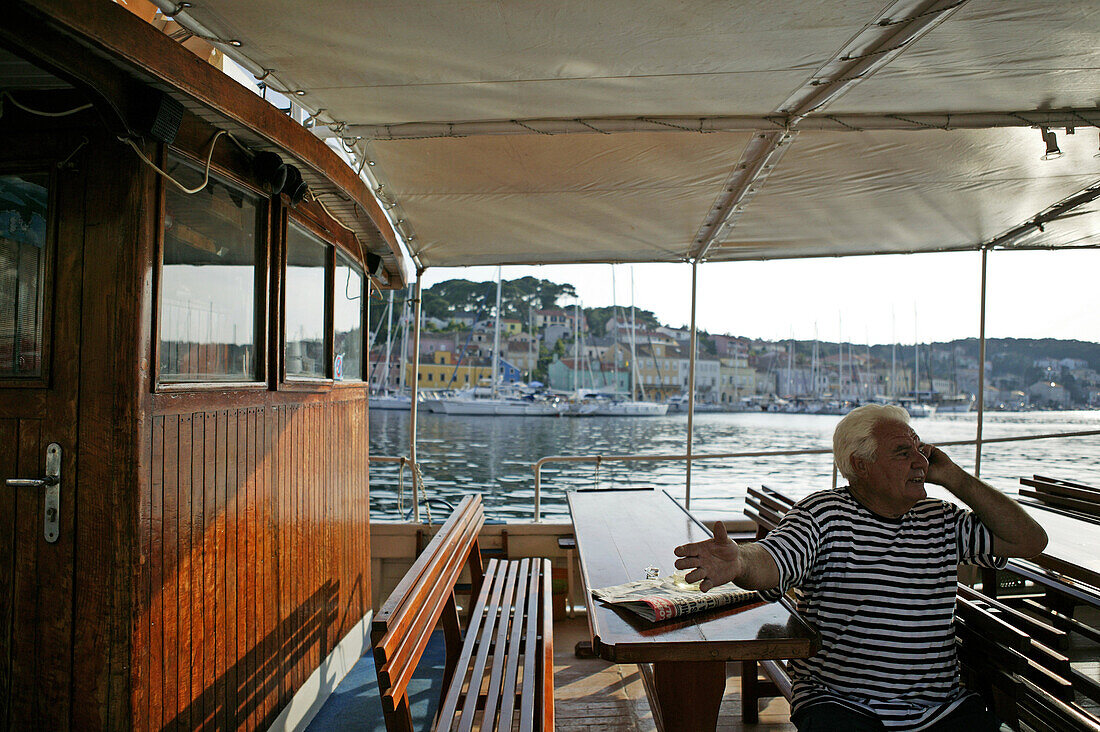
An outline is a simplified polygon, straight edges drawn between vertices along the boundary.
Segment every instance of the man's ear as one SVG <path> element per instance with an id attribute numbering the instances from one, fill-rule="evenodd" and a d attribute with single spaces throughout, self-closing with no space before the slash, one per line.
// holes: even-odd
<path id="1" fill-rule="evenodd" d="M 869 462 L 861 457 L 853 455 L 850 459 L 850 462 L 854 473 L 861 478 L 867 478 L 869 473 Z"/>

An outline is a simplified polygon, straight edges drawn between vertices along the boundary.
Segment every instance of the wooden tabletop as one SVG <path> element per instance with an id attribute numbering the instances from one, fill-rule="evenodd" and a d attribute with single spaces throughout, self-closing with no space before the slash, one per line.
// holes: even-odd
<path id="1" fill-rule="evenodd" d="M 1094 587 L 1100 587 L 1100 525 L 1032 505 L 1025 505 L 1024 509 L 1043 527 L 1048 536 L 1048 545 L 1042 554 L 1030 560 L 1034 563 Z"/>
<path id="2" fill-rule="evenodd" d="M 640 663 L 662 661 L 720 661 L 809 657 L 820 645 L 814 630 L 781 603 L 763 603 L 716 610 L 653 624 L 627 611 L 613 608 L 591 598 L 590 588 L 603 588 L 645 578 L 645 567 L 656 566 L 662 575 L 675 572 L 673 550 L 677 545 L 709 538 L 710 532 L 663 491 L 645 490 L 572 491 L 568 497 L 580 559 L 594 651 L 603 658 L 618 663 Z"/>

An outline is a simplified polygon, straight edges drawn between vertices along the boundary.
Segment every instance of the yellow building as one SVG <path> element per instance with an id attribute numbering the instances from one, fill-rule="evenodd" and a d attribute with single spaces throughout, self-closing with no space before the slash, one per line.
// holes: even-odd
<path id="1" fill-rule="evenodd" d="M 421 358 L 417 368 L 420 388 L 427 389 L 463 388 L 477 385 L 481 382 L 490 383 L 492 375 L 492 365 L 479 360 L 466 359 L 456 368 L 456 355 L 449 351 L 437 351 Z M 406 383 L 410 383 L 413 377 L 411 364 L 406 364 Z"/>

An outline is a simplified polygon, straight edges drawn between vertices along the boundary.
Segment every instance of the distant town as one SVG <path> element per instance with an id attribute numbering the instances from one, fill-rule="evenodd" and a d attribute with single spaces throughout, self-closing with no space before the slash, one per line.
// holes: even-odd
<path id="1" fill-rule="evenodd" d="M 661 324 L 652 312 L 624 307 L 589 308 L 558 305 L 574 296 L 572 287 L 530 277 L 503 282 L 498 330 L 494 283 L 449 280 L 423 291 L 419 353 L 414 360 L 410 309 L 401 294 L 382 306 L 371 304 L 371 386 L 377 391 L 398 391 L 411 382 L 415 359 L 421 390 L 460 389 L 492 383 L 494 343 L 498 354 L 498 382 L 530 384 L 563 393 L 608 392 L 655 401 L 682 400 L 688 392 L 690 331 Z M 961 412 L 976 408 L 979 367 L 977 339 L 901 346 L 797 340 L 773 341 L 699 331 L 695 381 L 697 404 L 715 410 L 827 411 L 874 400 L 924 404 L 942 411 Z M 987 339 L 984 408 L 1004 410 L 1100 408 L 1100 344 L 1066 339 Z"/>

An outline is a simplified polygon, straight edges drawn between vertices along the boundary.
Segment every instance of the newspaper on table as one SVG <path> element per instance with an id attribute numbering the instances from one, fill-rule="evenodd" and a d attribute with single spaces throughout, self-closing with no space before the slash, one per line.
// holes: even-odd
<path id="1" fill-rule="evenodd" d="M 753 601 L 760 599 L 756 591 L 743 589 L 731 584 L 722 585 L 704 593 L 699 588 L 698 583 L 687 583 L 682 572 L 668 576 L 634 581 L 614 586 L 592 590 L 592 595 L 598 599 L 610 604 L 625 608 L 653 622 L 666 620 L 697 612 Z"/>

